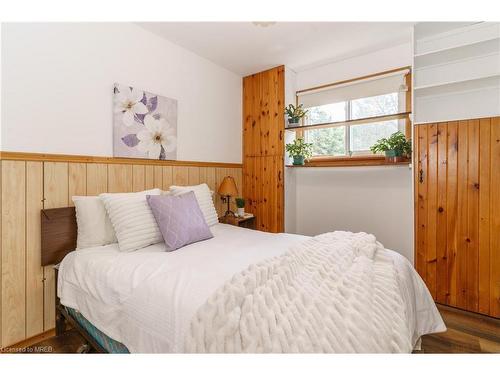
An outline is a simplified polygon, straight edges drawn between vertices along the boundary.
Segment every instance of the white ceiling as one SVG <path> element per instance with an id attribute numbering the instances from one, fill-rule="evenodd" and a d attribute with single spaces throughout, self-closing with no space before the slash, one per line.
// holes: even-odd
<path id="1" fill-rule="evenodd" d="M 251 22 L 159 22 L 155 23 L 138 23 L 142 27 L 240 75 L 247 75 L 283 64 L 294 70 L 298 71 L 381 49 L 410 41 L 413 23 L 402 22 L 277 22 L 266 27 L 258 26 Z"/>

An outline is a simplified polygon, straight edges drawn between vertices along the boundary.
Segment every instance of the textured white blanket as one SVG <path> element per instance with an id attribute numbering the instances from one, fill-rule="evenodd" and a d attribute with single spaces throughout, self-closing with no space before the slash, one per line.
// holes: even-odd
<path id="1" fill-rule="evenodd" d="M 236 275 L 218 290 L 198 311 L 191 323 L 191 327 L 185 341 L 186 352 L 297 352 L 301 353 L 316 352 L 341 353 L 412 352 L 411 333 L 407 323 L 408 315 L 397 280 L 397 273 L 392 259 L 373 235 L 362 233 L 334 232 L 317 236 L 297 245 L 284 254 L 251 266 L 246 270 Z"/>

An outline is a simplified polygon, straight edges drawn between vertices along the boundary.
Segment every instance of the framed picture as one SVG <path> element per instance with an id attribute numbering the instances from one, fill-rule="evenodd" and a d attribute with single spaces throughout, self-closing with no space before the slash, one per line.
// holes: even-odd
<path id="1" fill-rule="evenodd" d="M 113 96 L 114 101 L 113 128 L 113 155 L 117 157 L 138 158 L 165 160 L 177 160 L 177 100 L 165 97 L 121 84 L 115 84 Z"/>

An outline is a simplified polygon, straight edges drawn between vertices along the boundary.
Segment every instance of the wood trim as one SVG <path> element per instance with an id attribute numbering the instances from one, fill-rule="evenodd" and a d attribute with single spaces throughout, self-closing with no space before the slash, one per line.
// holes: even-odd
<path id="1" fill-rule="evenodd" d="M 409 120 L 409 116 L 412 112 L 403 112 L 401 113 L 369 117 L 365 118 L 335 122 L 310 125 L 287 127 L 286 130 L 296 131 L 297 130 L 319 129 L 324 128 L 328 128 L 347 125 L 350 126 L 363 124 L 382 121 L 388 121 L 398 119 L 404 119 Z"/>
<path id="2" fill-rule="evenodd" d="M 17 152 L 5 151 L 0 151 L 0 160 L 34 161 L 59 162 L 93 163 L 120 164 L 145 165 L 178 166 L 218 167 L 227 168 L 238 168 L 243 167 L 241 163 L 212 162 L 192 161 L 166 160 L 141 159 L 127 158 L 78 155 L 58 154 L 36 153 Z"/>
<path id="3" fill-rule="evenodd" d="M 456 307 L 455 307 L 437 302 L 436 303 L 437 307 L 441 310 L 453 312 L 463 314 L 463 316 L 477 318 L 481 320 L 495 325 L 499 325 L 498 326 L 500 330 L 500 319 L 487 315 L 483 313 L 474 312 Z"/>
<path id="4" fill-rule="evenodd" d="M 405 96 L 405 111 L 408 113 L 412 113 L 412 76 L 411 72 L 405 75 L 405 83 L 407 87 L 406 95 Z M 411 120 L 409 115 L 405 123 L 405 135 L 407 139 L 411 139 L 412 129 L 412 125 Z"/>
<path id="5" fill-rule="evenodd" d="M 44 340 L 55 336 L 55 328 L 49 330 L 33 336 L 19 342 L 11 345 L 5 348 L 0 348 L 0 353 L 13 353 L 18 351 L 15 349 L 23 349 L 38 343 Z"/>
<path id="6" fill-rule="evenodd" d="M 362 166 L 396 166 L 407 165 L 411 164 L 411 160 L 406 160 L 399 162 L 387 162 L 384 156 L 368 156 L 355 156 L 351 157 L 347 156 L 335 157 L 316 157 L 306 161 L 305 165 L 288 165 L 285 167 L 292 168 L 324 167 L 339 167 Z"/>
<path id="7" fill-rule="evenodd" d="M 371 78 L 388 74 L 394 73 L 399 71 L 408 70 L 411 72 L 411 66 L 404 66 L 406 67 L 397 68 L 367 75 L 359 77 L 349 79 L 313 87 L 296 91 L 296 94 L 301 94 L 307 92 L 313 91 L 345 84 L 354 82 Z"/>

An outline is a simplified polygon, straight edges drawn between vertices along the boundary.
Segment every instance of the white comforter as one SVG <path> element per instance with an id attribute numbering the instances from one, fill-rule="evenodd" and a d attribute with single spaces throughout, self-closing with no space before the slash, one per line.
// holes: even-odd
<path id="1" fill-rule="evenodd" d="M 63 304 L 78 310 L 95 326 L 112 338 L 126 345 L 131 352 L 183 352 L 191 321 L 197 311 L 215 291 L 234 275 L 263 260 L 283 254 L 292 246 L 304 241 L 309 237 L 281 234 L 272 234 L 248 230 L 222 224 L 211 227 L 214 239 L 190 245 L 175 252 L 166 253 L 162 243 L 131 253 L 118 252 L 117 244 L 72 252 L 61 263 L 59 273 L 58 294 Z M 394 252 L 383 250 L 392 260 L 397 276 L 397 281 L 402 302 L 405 308 L 408 340 L 413 346 L 422 334 L 444 330 L 444 325 L 425 286 L 408 261 Z"/>

